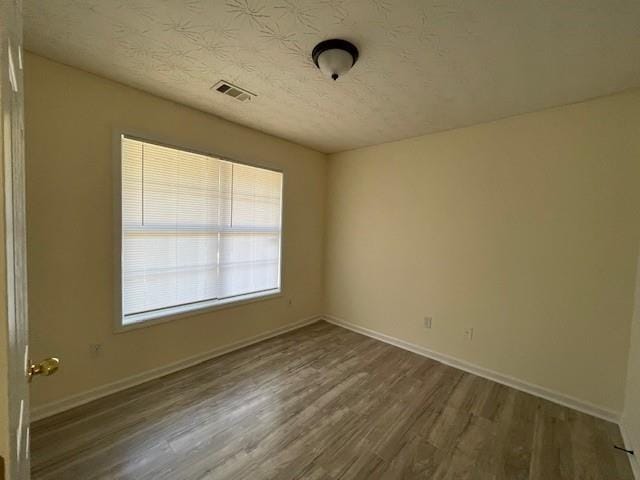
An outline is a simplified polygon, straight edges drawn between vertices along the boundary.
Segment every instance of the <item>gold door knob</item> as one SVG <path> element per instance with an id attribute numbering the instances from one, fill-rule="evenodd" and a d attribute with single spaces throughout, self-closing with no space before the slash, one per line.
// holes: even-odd
<path id="1" fill-rule="evenodd" d="M 49 376 L 53 374 L 58 370 L 60 362 L 59 358 L 51 357 L 53 358 L 48 358 L 38 363 L 30 364 L 27 374 L 30 382 L 35 375 L 40 375 Z"/>

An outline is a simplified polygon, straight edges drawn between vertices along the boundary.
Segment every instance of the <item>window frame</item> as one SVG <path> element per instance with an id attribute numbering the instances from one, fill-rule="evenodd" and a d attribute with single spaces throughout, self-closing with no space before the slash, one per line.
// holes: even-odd
<path id="1" fill-rule="evenodd" d="M 179 142 L 157 138 L 158 136 L 135 132 L 129 129 L 115 129 L 112 136 L 113 166 L 112 180 L 113 184 L 113 191 L 114 255 L 113 259 L 114 269 L 114 322 L 113 327 L 114 333 L 121 333 L 210 312 L 283 297 L 285 279 L 284 278 L 285 210 L 285 186 L 286 176 L 284 170 L 254 162 L 248 162 L 212 152 L 206 148 L 196 148 L 184 145 Z M 189 306 L 168 307 L 162 311 L 150 312 L 146 314 L 138 314 L 142 320 L 129 324 L 124 324 L 123 306 L 122 233 L 122 141 L 124 137 L 165 147 L 208 156 L 233 163 L 262 169 L 280 173 L 282 177 L 280 205 L 281 212 L 280 229 L 280 243 L 279 288 L 261 292 L 255 292 L 218 300 L 203 301 Z"/>

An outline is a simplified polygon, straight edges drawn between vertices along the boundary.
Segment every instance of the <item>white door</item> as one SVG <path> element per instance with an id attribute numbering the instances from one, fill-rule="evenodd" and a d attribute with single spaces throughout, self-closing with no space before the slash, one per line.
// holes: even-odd
<path id="1" fill-rule="evenodd" d="M 3 363 L 7 367 L 2 379 L 5 383 L 3 404 L 4 429 L 3 447 L 5 478 L 9 480 L 29 480 L 29 404 L 28 373 L 29 359 L 28 350 L 25 211 L 24 178 L 24 151 L 22 65 L 22 9 L 21 0 L 0 0 L 0 103 L 1 109 L 0 128 L 0 145 L 3 164 L 0 201 L 2 205 L 0 212 L 3 250 L 0 254 L 0 283 L 3 287 L 0 316 L 3 324 L 2 343 Z"/>
<path id="2" fill-rule="evenodd" d="M 33 364 L 29 356 L 28 337 L 26 230 L 23 100 L 22 4 L 22 0 L 0 0 L 0 154 L 2 158 L 2 169 L 0 176 L 0 249 L 0 279 L 0 366 L 6 367 L 0 376 L 2 397 L 0 401 L 0 419 L 2 427 L 0 434 L 0 450 L 4 463 L 4 472 L 0 471 L 0 480 L 3 473 L 6 480 L 28 480 L 30 476 L 29 443 L 29 382 L 34 375 L 50 375 L 58 370 L 58 359 L 52 358 Z"/>
<path id="3" fill-rule="evenodd" d="M 57 371 L 59 360 L 51 357 L 33 365 L 29 355 L 28 336 L 26 230 L 25 177 L 24 156 L 22 19 L 22 0 L 0 0 L 0 154 L 2 158 L 2 170 L 0 174 L 0 249 L 0 283 L 0 365 L 4 371 L 0 373 L 1 391 L 0 406 L 0 451 L 4 465 L 0 473 L 0 480 L 26 480 L 30 478 L 29 441 L 30 437 L 29 394 L 29 382 L 34 375 L 50 375 Z"/>

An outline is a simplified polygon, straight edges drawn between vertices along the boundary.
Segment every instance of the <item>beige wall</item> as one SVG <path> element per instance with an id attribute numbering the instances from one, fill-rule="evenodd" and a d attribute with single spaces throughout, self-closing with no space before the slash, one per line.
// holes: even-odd
<path id="1" fill-rule="evenodd" d="M 629 354 L 625 401 L 622 422 L 623 428 L 627 437 L 628 447 L 636 451 L 636 456 L 630 456 L 630 460 L 636 472 L 636 476 L 640 475 L 640 463 L 637 452 L 640 451 L 640 258 L 639 256 L 637 273 L 635 299 L 635 305 L 633 319 Z"/>
<path id="2" fill-rule="evenodd" d="M 29 283 L 31 336 L 33 357 L 61 356 L 62 365 L 59 376 L 32 384 L 32 406 L 37 406 L 210 350 L 322 312 L 323 228 L 326 160 L 324 155 L 287 142 L 34 55 L 27 55 L 25 70 Z M 283 297 L 199 315 L 120 334 L 113 334 L 114 277 L 113 210 L 112 171 L 113 167 L 112 132 L 117 128 L 150 134 L 171 142 L 282 170 L 285 175 L 284 198 L 285 204 Z M 102 356 L 95 358 L 89 355 L 89 344 L 104 344 Z"/>
<path id="3" fill-rule="evenodd" d="M 339 318 L 617 412 L 622 409 L 639 228 L 633 217 L 638 205 L 639 152 L 640 91 L 457 130 L 332 155 L 329 162 L 326 258 L 326 312 Z M 433 329 L 423 329 L 423 316 L 433 316 Z M 474 327 L 473 341 L 466 340 L 462 331 Z"/>

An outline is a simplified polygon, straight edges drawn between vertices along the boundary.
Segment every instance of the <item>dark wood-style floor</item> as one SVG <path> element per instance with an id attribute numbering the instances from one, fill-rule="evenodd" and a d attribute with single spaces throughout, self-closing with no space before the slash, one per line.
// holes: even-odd
<path id="1" fill-rule="evenodd" d="M 617 426 L 326 323 L 321 322 L 111 396 L 33 424 L 32 467 L 34 480 L 53 479 L 76 480 L 113 479 L 159 480 L 216 479 L 413 479 L 560 480 L 633 479 L 626 456 L 611 446 L 622 442 Z"/>

